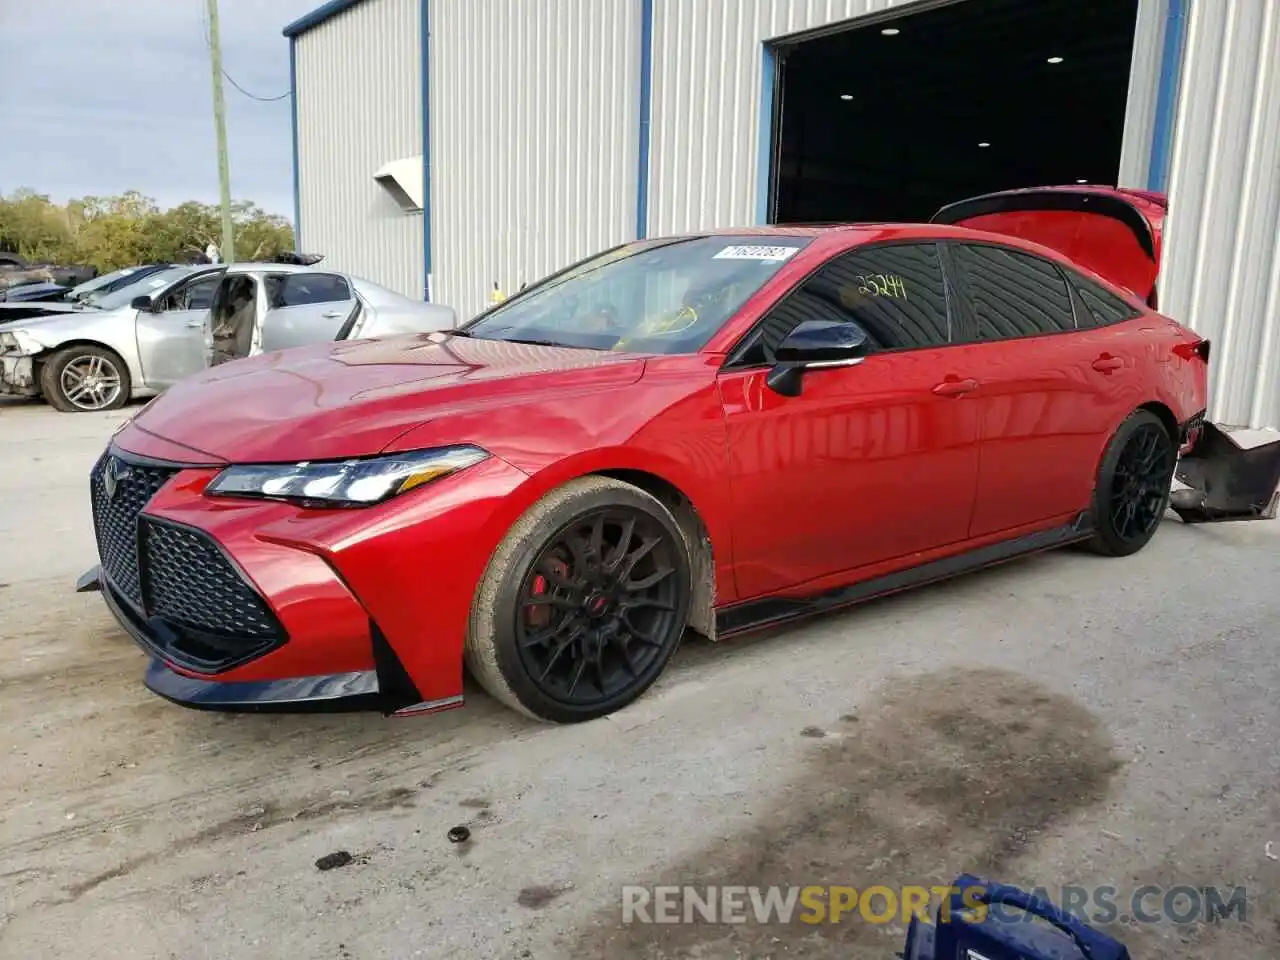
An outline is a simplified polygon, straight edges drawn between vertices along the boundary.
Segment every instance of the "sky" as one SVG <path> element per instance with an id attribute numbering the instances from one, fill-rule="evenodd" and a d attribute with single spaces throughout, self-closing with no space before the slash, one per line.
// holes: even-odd
<path id="1" fill-rule="evenodd" d="M 206 40 L 206 0 L 0 0 L 0 195 L 27 186 L 60 202 L 76 196 L 118 194 L 134 188 L 166 207 L 188 200 L 217 203 L 219 195 L 210 56 Z M 255 102 L 224 81 L 232 196 L 293 219 L 291 115 L 290 99 Z M 289 91 L 288 40 L 281 35 L 283 26 L 321 4 L 322 0 L 218 0 L 224 71 L 241 87 L 259 97 L 276 97 Z"/>

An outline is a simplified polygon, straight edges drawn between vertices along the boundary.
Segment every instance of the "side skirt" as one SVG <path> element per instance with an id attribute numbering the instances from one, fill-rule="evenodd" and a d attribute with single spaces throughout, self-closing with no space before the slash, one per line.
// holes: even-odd
<path id="1" fill-rule="evenodd" d="M 717 638 L 727 637 L 846 607 L 885 595 L 944 580 L 1028 555 L 1088 539 L 1093 534 L 1088 514 L 1082 512 L 1071 524 L 1030 534 L 922 564 L 918 566 L 836 588 L 806 597 L 772 597 L 749 601 L 719 610 L 716 615 Z"/>

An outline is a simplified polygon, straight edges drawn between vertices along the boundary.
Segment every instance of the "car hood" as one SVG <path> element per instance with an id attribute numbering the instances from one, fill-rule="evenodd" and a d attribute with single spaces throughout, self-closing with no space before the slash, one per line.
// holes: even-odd
<path id="1" fill-rule="evenodd" d="M 412 428 L 453 414 L 508 407 L 529 399 L 588 394 L 634 383 L 643 374 L 644 360 L 633 355 L 465 338 L 449 333 L 431 333 L 297 348 L 226 363 L 180 382 L 144 409 L 133 424 L 150 434 L 229 462 L 287 462 L 375 455 Z"/>
<path id="2" fill-rule="evenodd" d="M 26 330 L 37 338 L 56 337 L 69 328 L 79 329 L 81 326 L 129 312 L 128 310 L 98 310 L 92 307 L 78 307 L 72 303 L 0 303 L 0 331 L 20 329 Z"/>

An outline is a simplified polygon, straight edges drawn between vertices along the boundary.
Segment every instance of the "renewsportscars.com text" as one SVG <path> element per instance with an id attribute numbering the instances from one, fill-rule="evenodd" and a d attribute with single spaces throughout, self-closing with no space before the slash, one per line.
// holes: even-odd
<path id="1" fill-rule="evenodd" d="M 851 886 L 809 885 L 805 886 L 631 886 L 622 887 L 622 919 L 624 923 L 659 924 L 703 923 L 766 924 L 863 922 L 873 924 L 907 923 L 914 917 L 924 921 L 950 921 L 950 897 L 959 890 L 949 886 L 898 886 L 876 885 L 860 889 Z M 1027 892 L 1041 899 L 1050 901 L 1086 924 L 1105 925 L 1117 922 L 1147 924 L 1246 921 L 1248 891 L 1244 888 L 1143 885 L 1125 893 L 1115 886 L 1065 886 L 1053 890 L 1039 886 Z M 988 915 L 1005 922 L 1036 922 L 1033 916 L 1003 904 L 983 905 L 979 887 L 968 888 L 962 908 L 966 918 L 978 923 Z"/>

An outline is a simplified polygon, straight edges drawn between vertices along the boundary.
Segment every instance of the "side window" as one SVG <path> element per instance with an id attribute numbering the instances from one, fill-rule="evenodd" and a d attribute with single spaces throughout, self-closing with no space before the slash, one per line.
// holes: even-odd
<path id="1" fill-rule="evenodd" d="M 1095 283 L 1077 275 L 1072 277 L 1076 289 L 1089 314 L 1080 318 L 1080 326 L 1087 327 L 1105 326 L 1133 319 L 1141 314 L 1139 310 L 1119 297 Z"/>
<path id="2" fill-rule="evenodd" d="M 858 325 L 873 352 L 900 350 L 947 345 L 950 341 L 950 325 L 945 282 L 937 246 L 931 242 L 855 249 L 832 259 L 790 293 L 764 318 L 741 362 L 750 363 L 772 362 L 778 344 L 803 320 L 825 320 Z"/>
<path id="3" fill-rule="evenodd" d="M 161 308 L 165 311 L 205 310 L 210 308 L 220 277 L 215 275 L 209 277 L 198 279 L 183 285 L 167 295 Z"/>
<path id="4" fill-rule="evenodd" d="M 269 309 L 277 309 L 304 305 L 347 301 L 353 298 L 345 278 L 334 275 L 314 273 L 270 274 L 266 279 L 266 285 Z"/>
<path id="5" fill-rule="evenodd" d="M 954 259 L 961 272 L 966 292 L 976 322 L 978 340 L 999 340 L 1054 333 L 1076 329 L 1076 324 L 1072 300 L 1064 275 L 1055 264 L 1035 256 L 1003 247 L 975 244 L 955 244 Z"/>

